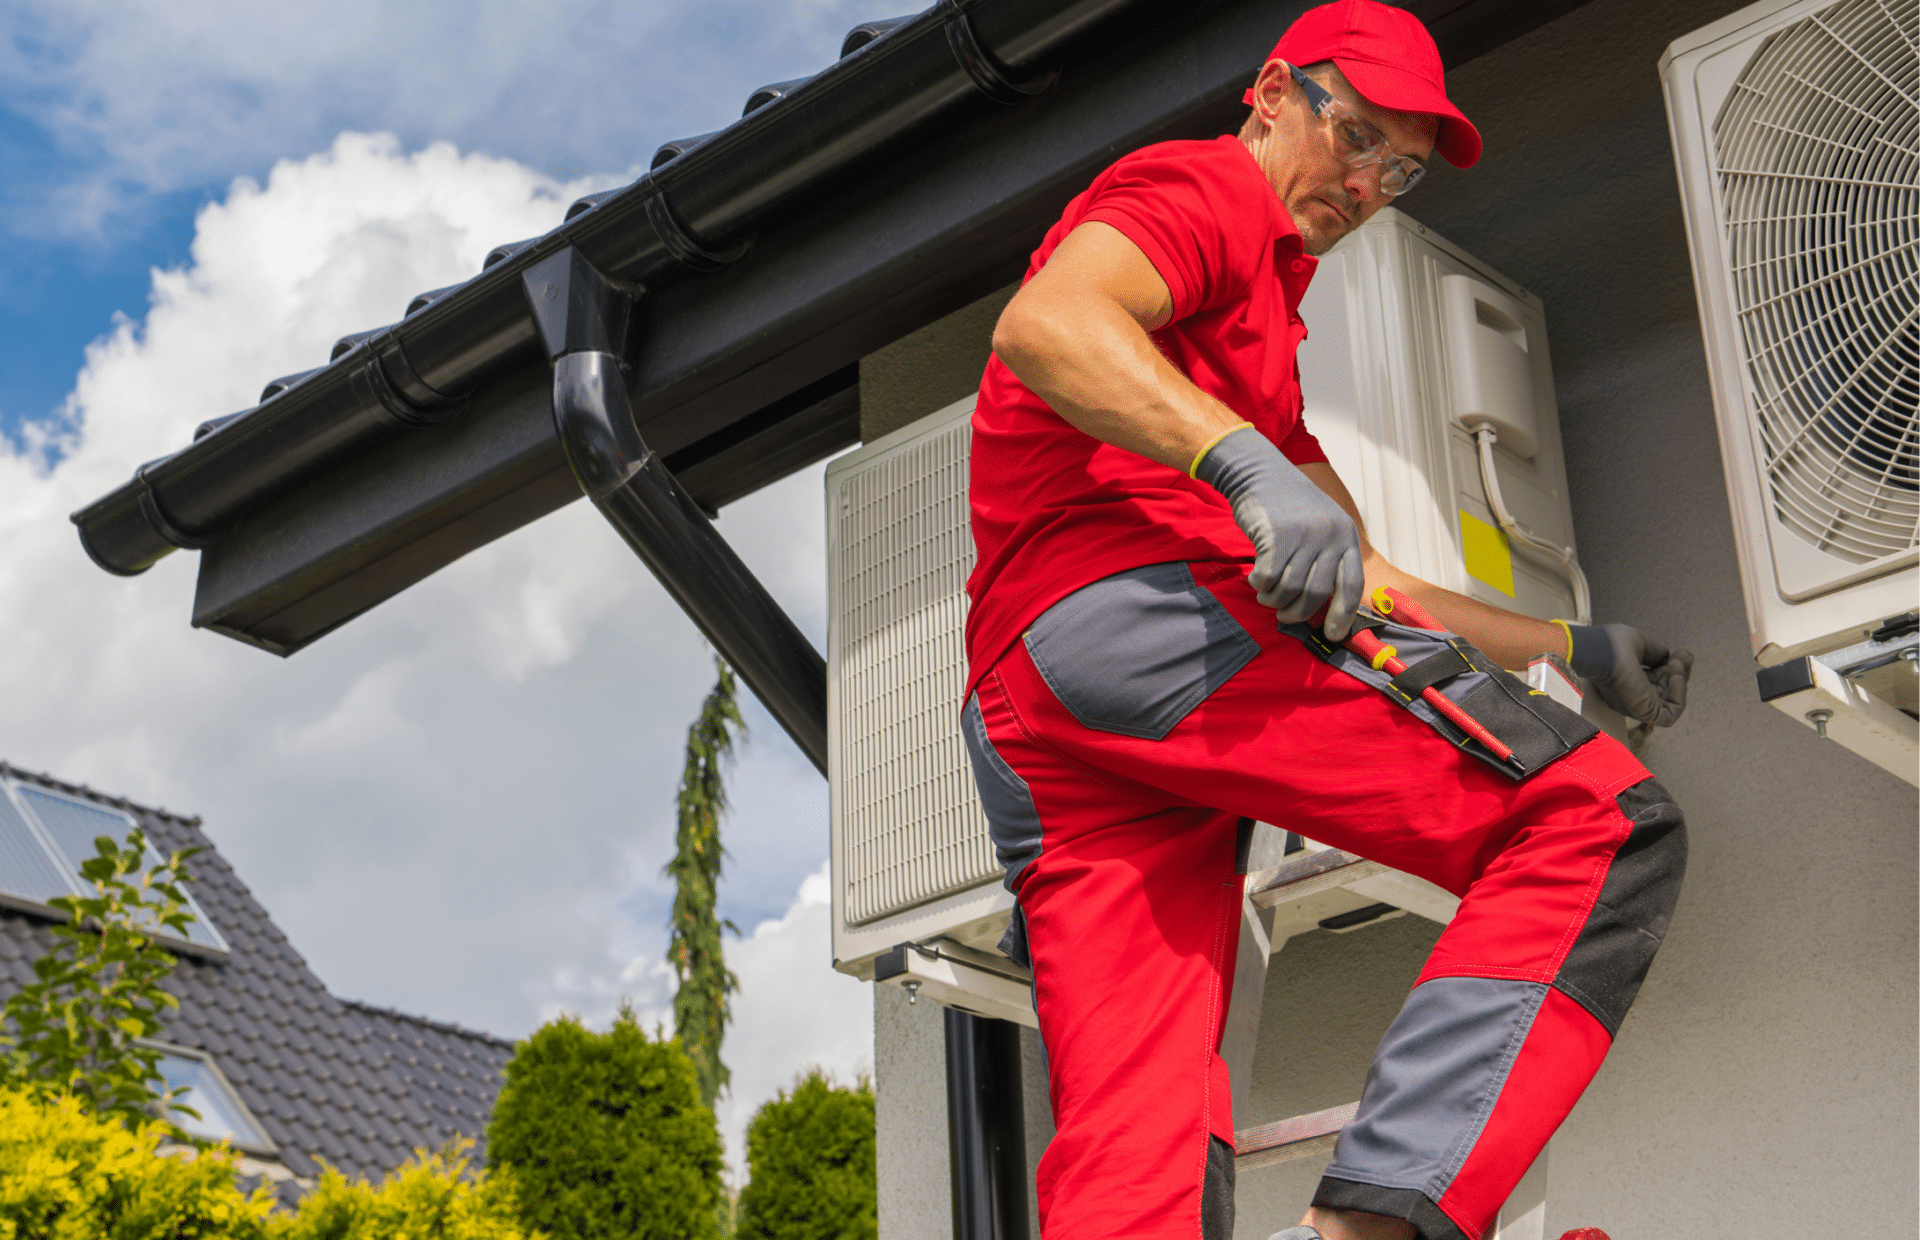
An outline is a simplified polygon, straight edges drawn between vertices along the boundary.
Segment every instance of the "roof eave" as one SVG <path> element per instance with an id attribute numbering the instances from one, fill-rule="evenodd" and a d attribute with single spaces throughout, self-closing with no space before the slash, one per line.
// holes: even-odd
<path id="1" fill-rule="evenodd" d="M 713 508 L 857 441 L 857 359 L 1013 279 L 1065 201 L 1114 154 L 1152 141 L 1222 132 L 1238 116 L 1238 96 L 1273 33 L 1307 5 L 1244 0 L 1117 24 L 1127 0 L 1041 5 L 999 0 L 969 7 L 978 33 L 1015 65 L 1057 62 L 1072 43 L 1066 76 L 1053 91 L 1004 109 L 922 85 L 914 99 L 942 98 L 937 142 L 868 144 L 892 154 L 860 175 L 831 176 L 817 151 L 809 173 L 789 171 L 731 205 L 707 170 L 757 158 L 758 143 L 791 142 L 807 125 L 781 117 L 842 115 L 861 86 L 856 57 L 831 69 L 586 212 L 297 385 L 75 515 L 90 554 L 108 569 L 138 572 L 174 546 L 204 547 L 194 623 L 286 655 L 469 551 L 580 496 L 551 427 L 546 376 L 518 288 L 520 270 L 564 244 L 576 244 L 612 276 L 650 286 L 638 305 L 628 351 L 635 422 L 697 499 Z M 1576 8 L 1583 0 L 1431 0 L 1407 5 L 1427 20 L 1449 65 L 1461 63 Z M 728 239 L 758 226 L 751 250 L 718 270 L 684 279 L 646 214 L 651 197 L 703 237 Z M 945 13 L 939 6 L 888 35 L 926 53 Z M 444 395 L 459 374 L 473 376 L 454 408 Z"/>

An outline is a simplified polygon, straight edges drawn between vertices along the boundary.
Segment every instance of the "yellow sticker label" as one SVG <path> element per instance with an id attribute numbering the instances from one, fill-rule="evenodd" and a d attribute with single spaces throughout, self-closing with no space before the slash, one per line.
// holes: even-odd
<path id="1" fill-rule="evenodd" d="M 1515 595 L 1511 550 L 1507 535 L 1499 528 L 1482 521 L 1465 510 L 1459 511 L 1466 570 L 1470 575 L 1509 596 Z"/>

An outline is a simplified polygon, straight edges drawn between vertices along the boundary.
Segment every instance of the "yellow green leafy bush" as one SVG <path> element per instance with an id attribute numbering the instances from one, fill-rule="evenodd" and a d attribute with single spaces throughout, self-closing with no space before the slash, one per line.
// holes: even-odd
<path id="1" fill-rule="evenodd" d="M 235 1156 L 221 1148 L 164 1156 L 155 1152 L 172 1130 L 156 1121 L 129 1128 L 118 1120 L 90 1114 L 71 1096 L 35 1097 L 20 1089 L 0 1090 L 0 1240 L 197 1240 L 201 1238 L 266 1239 L 272 1198 L 264 1192 L 243 1196 L 234 1179 Z"/>
<path id="2" fill-rule="evenodd" d="M 273 1214 L 275 1200 L 264 1188 L 245 1195 L 235 1180 L 238 1157 L 224 1146 L 157 1152 L 173 1130 L 156 1120 L 129 1126 L 118 1118 L 90 1113 L 73 1096 L 39 1096 L 17 1088 L 0 1090 L 0 1240 L 540 1240 L 520 1225 L 510 1178 L 470 1169 L 463 1142 L 440 1154 L 423 1154 L 376 1186 L 350 1180 L 330 1168 L 294 1214 Z"/>
<path id="3" fill-rule="evenodd" d="M 521 1229 L 511 1178 L 470 1168 L 465 1150 L 471 1145 L 463 1139 L 446 1152 L 421 1155 L 376 1186 L 351 1180 L 329 1167 L 292 1218 L 275 1220 L 269 1235 L 275 1240 L 532 1240 L 540 1234 Z"/>

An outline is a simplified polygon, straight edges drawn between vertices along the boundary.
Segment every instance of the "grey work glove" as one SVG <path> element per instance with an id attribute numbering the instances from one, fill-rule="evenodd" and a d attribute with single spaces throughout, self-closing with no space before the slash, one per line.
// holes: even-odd
<path id="1" fill-rule="evenodd" d="M 1568 624 L 1573 656 L 1568 661 L 1575 672 L 1592 681 L 1603 700 L 1615 709 L 1648 725 L 1670 727 L 1684 710 L 1693 654 L 1684 650 L 1670 651 L 1663 644 L 1650 640 L 1634 628 L 1619 624 L 1595 625 Z"/>
<path id="2" fill-rule="evenodd" d="M 1364 575 L 1357 531 L 1350 517 L 1258 431 L 1249 425 L 1226 435 L 1199 456 L 1192 475 L 1221 492 L 1230 502 L 1236 521 L 1255 546 L 1256 558 L 1249 580 L 1260 602 L 1276 609 L 1280 622 L 1304 621 L 1327 608 L 1323 630 L 1329 641 L 1344 641 L 1364 595 Z"/>

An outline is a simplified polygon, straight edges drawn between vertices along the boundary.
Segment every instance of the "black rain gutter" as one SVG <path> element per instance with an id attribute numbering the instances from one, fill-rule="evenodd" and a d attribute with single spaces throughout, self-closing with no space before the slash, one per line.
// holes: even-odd
<path id="1" fill-rule="evenodd" d="M 745 252 L 757 227 L 914 134 L 996 103 L 1014 102 L 1051 81 L 1047 62 L 1069 43 L 1142 0 L 941 0 L 763 107 L 484 269 L 476 278 L 423 304 L 405 319 L 348 344 L 327 366 L 300 378 L 243 415 L 222 421 L 182 451 L 142 466 L 128 483 L 72 515 L 88 554 L 109 573 L 136 575 L 176 548 L 203 549 L 227 526 L 295 484 L 406 429 L 437 426 L 460 418 L 475 390 L 535 353 L 535 329 L 519 287 L 525 270 L 570 246 L 629 294 L 686 272 L 716 269 Z"/>

